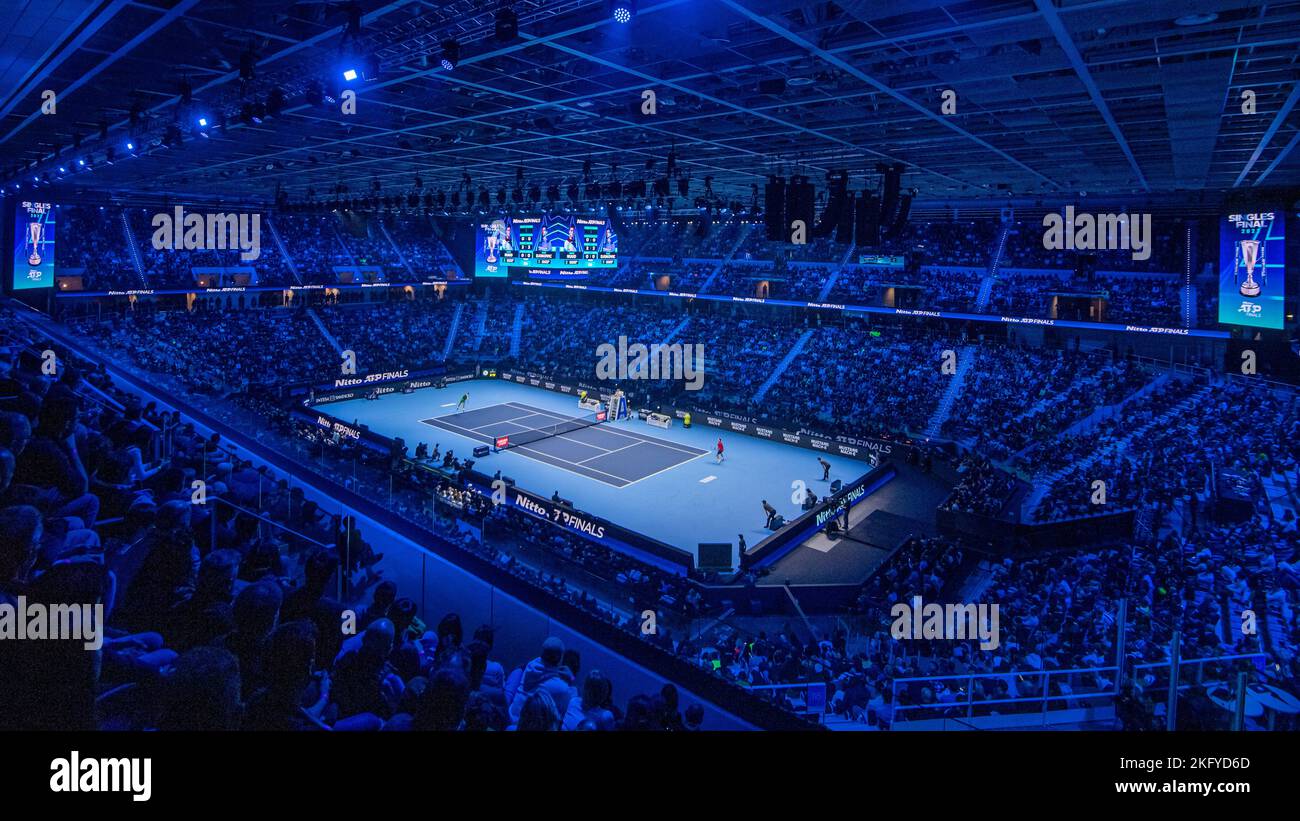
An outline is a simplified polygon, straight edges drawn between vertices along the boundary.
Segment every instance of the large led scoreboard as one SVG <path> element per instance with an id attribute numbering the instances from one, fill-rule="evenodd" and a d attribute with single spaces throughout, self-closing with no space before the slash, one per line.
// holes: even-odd
<path id="1" fill-rule="evenodd" d="M 476 233 L 475 277 L 506 277 L 512 274 L 542 276 L 583 275 L 593 269 L 617 268 L 618 237 L 607 220 L 566 215 L 544 215 L 536 217 L 500 217 L 479 224 Z"/>

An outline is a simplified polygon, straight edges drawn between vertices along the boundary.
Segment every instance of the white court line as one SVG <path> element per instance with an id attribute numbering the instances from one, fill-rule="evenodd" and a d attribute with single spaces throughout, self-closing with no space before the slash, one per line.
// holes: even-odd
<path id="1" fill-rule="evenodd" d="M 575 467 L 582 466 L 585 470 L 600 474 L 628 484 L 621 485 L 611 485 L 617 489 L 622 489 L 634 484 L 690 462 L 702 456 L 709 455 L 706 451 L 697 452 L 691 458 L 678 462 L 653 473 L 631 481 L 626 477 L 591 468 L 576 462 L 567 461 L 521 444 L 508 450 L 526 451 L 547 458 L 536 458 L 535 461 L 590 479 L 594 478 L 584 473 L 567 468 L 548 460 L 555 460 Z M 641 438 L 634 436 L 624 436 L 634 440 L 633 445 L 642 443 L 665 446 L 672 450 L 684 453 L 691 452 L 681 448 L 671 447 L 671 443 L 667 443 L 650 437 Z M 550 414 L 544 411 L 540 413 L 529 406 L 509 402 L 501 404 L 510 405 L 518 409 L 530 409 L 529 415 L 544 415 L 565 418 Z M 477 433 L 477 429 L 470 429 L 444 422 L 443 425 L 473 434 Z M 567 434 L 560 434 L 552 438 L 566 439 L 572 443 L 585 446 L 587 443 L 572 439 L 567 439 Z M 452 415 L 444 417 L 437 417 L 432 421 L 440 421 L 447 418 L 458 418 Z M 590 458 L 597 458 L 613 451 L 606 452 Z M 520 416 L 513 419 L 523 419 L 527 416 Z M 611 432 L 623 434 L 620 430 Z M 488 434 L 476 434 L 482 437 Z M 491 424 L 501 424 L 497 422 Z"/>
<path id="2" fill-rule="evenodd" d="M 613 453 L 619 452 L 643 443 L 634 443 L 623 447 L 610 450 L 606 450 L 602 453 L 584 460 L 578 462 L 575 464 L 584 464 L 584 462 L 593 459 L 601 458 L 606 455 Z M 577 444 L 587 444 L 585 443 L 579 443 L 574 440 L 568 440 L 574 442 Z M 592 447 L 600 449 L 600 446 L 592 445 Z"/>
<path id="3" fill-rule="evenodd" d="M 533 460 L 589 479 L 594 479 L 590 475 L 564 467 L 565 464 L 577 467 L 578 463 L 568 462 L 557 457 L 547 454 L 524 445 L 511 448 L 507 450 L 527 451 L 547 458 L 544 459 L 535 459 Z M 631 484 L 632 482 L 625 477 L 605 472 L 598 469 L 586 467 L 585 470 L 604 475 L 617 480 Z M 617 489 L 621 489 L 628 485 L 611 485 Z M 554 459 L 564 464 L 557 464 L 547 459 Z"/>
<path id="4" fill-rule="evenodd" d="M 439 406 L 443 408 L 451 407 L 455 407 L 457 403 L 446 403 Z"/>
<path id="5" fill-rule="evenodd" d="M 467 428 L 447 422 L 446 425 L 460 429 L 476 432 L 494 425 L 498 425 L 518 422 L 519 420 L 526 419 L 530 416 L 537 416 L 544 415 L 535 412 L 531 412 L 522 416 L 507 418 L 509 419 L 499 420 L 470 428 Z M 429 422 L 438 422 L 442 420 L 462 418 L 461 416 L 454 414 L 450 414 L 440 417 L 434 417 L 429 420 L 421 420 Z M 542 430 L 539 428 L 530 428 L 527 430 Z"/>
<path id="6" fill-rule="evenodd" d="M 708 455 L 706 451 L 693 457 L 666 467 L 656 472 L 639 478 L 629 483 L 635 484 L 646 479 L 651 478 L 667 471 L 684 465 L 701 457 Z"/>
<path id="7" fill-rule="evenodd" d="M 533 460 L 549 466 L 557 468 L 583 477 L 587 479 L 594 479 L 590 475 L 564 467 L 564 464 L 571 465 L 577 467 L 579 463 L 570 462 L 540 451 L 536 450 L 525 445 L 518 445 L 507 450 L 526 451 L 546 458 L 534 458 Z M 593 468 L 586 467 L 585 470 L 600 474 L 624 482 L 630 482 L 627 478 Z M 476 430 L 463 428 L 457 426 L 449 425 L 465 433 L 473 434 Z M 624 486 L 614 485 L 617 490 Z M 564 438 L 562 435 L 552 438 Z M 482 436 L 486 436 L 486 434 L 478 434 Z M 573 442 L 576 444 L 583 444 L 578 442 Z M 564 463 L 558 465 L 556 462 Z"/>
<path id="8" fill-rule="evenodd" d="M 595 425 L 601 431 L 642 442 L 654 444 L 669 449 L 684 453 L 694 454 L 697 449 L 648 435 Z M 568 417 L 541 409 L 535 409 L 535 413 L 559 419 L 571 420 L 576 417 Z M 531 407 L 521 403 L 507 402 L 503 404 L 522 409 Z"/>
<path id="9" fill-rule="evenodd" d="M 472 438 L 472 435 L 484 436 L 487 434 L 478 434 L 476 429 L 455 425 L 448 422 L 442 422 L 441 419 L 432 419 L 428 420 L 422 420 L 422 422 L 454 432 L 460 432 L 464 435 L 469 434 L 465 438 Z M 440 424 L 433 424 L 436 420 Z"/>
<path id="10" fill-rule="evenodd" d="M 715 475 L 710 475 L 699 480 L 699 483 L 708 483 L 713 481 L 719 478 Z"/>

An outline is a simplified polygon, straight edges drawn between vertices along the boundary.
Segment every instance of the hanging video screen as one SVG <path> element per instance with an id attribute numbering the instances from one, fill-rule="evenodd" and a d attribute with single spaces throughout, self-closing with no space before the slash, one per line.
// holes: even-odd
<path id="1" fill-rule="evenodd" d="M 1232 214 L 1222 218 L 1220 226 L 1219 287 L 1218 322 L 1256 328 L 1283 329 L 1285 313 L 1285 264 L 1284 211 L 1275 210 Z"/>
<path id="2" fill-rule="evenodd" d="M 479 224 L 476 233 L 475 277 L 507 277 L 513 272 L 536 271 L 559 274 L 584 272 L 591 269 L 617 268 L 618 237 L 608 220 L 564 215 L 543 215 L 536 217 L 499 217 Z"/>
<path id="3" fill-rule="evenodd" d="M 49 288 L 54 286 L 55 212 L 51 203 L 24 201 L 18 203 L 16 210 L 13 258 L 13 290 Z"/>

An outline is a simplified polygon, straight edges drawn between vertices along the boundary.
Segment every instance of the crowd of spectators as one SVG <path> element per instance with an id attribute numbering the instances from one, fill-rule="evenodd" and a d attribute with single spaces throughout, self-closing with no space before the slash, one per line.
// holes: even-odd
<path id="1" fill-rule="evenodd" d="M 1117 323 L 1150 324 L 1165 327 L 1181 327 L 1185 321 L 1182 283 L 1173 277 L 1097 275 L 1079 280 L 1062 273 L 1024 272 L 1003 267 L 990 294 L 990 309 L 1002 314 Z M 1072 300 L 1104 300 L 1099 314 L 1093 310 L 1091 302 L 1086 303 L 1088 309 L 1074 307 Z"/>
<path id="2" fill-rule="evenodd" d="M 375 566 L 382 560 L 349 516 L 326 513 L 297 486 L 231 454 L 217 436 L 202 437 L 188 422 L 118 387 L 107 374 L 61 351 L 57 376 L 44 376 L 38 352 L 50 345 L 7 318 L 0 346 L 0 602 L 103 606 L 103 646 L 87 649 L 81 639 L 0 642 L 0 729 L 316 730 L 683 730 L 699 728 L 703 714 L 699 705 L 681 704 L 675 687 L 618 701 L 608 678 L 597 670 L 582 670 L 580 654 L 555 637 L 545 639 L 535 659 L 501 660 L 493 650 L 496 628 L 484 624 L 468 636 L 456 613 L 426 614 Z M 626 557 L 617 568 L 629 600 L 691 604 L 690 594 Z M 541 543 L 552 553 L 582 554 L 581 567 L 601 562 L 588 544 L 554 542 L 553 533 L 525 520 L 516 538 Z M 345 609 L 359 613 L 354 633 L 341 629 Z M 191 488 L 196 479 L 205 484 L 204 500 L 196 503 Z"/>
<path id="3" fill-rule="evenodd" d="M 957 466 L 959 479 L 948 499 L 942 504 L 945 509 L 988 517 L 997 516 L 1007 504 L 1017 487 L 1017 480 L 1012 474 L 998 468 L 988 460 L 972 452 L 962 457 Z"/>
<path id="4" fill-rule="evenodd" d="M 1183 233 L 1171 221 L 1153 218 L 1152 223 L 1154 235 L 1144 238 L 1150 253 L 1147 259 L 1135 259 L 1136 248 L 1120 248 L 1091 251 L 1044 248 L 1044 237 L 1046 229 L 1040 220 L 1017 221 L 1011 227 L 1003 257 L 1002 267 L 1074 271 L 1081 253 L 1095 255 L 1095 270 L 1153 273 L 1177 273 L 1185 270 L 1185 245 Z M 1085 209 L 1075 208 L 1081 214 Z"/>
<path id="5" fill-rule="evenodd" d="M 1071 426 L 1100 408 L 1120 402 L 1154 378 L 1147 368 L 1126 359 L 1116 359 L 1107 351 L 1085 352 L 983 342 L 969 350 L 975 361 L 966 377 L 961 398 L 961 413 L 952 415 L 941 428 L 944 435 L 970 442 L 973 448 L 993 459 L 1006 459 L 1041 444 L 1049 447 L 1052 441 Z"/>
<path id="6" fill-rule="evenodd" d="M 1120 507 L 1147 504 L 1170 505 L 1208 494 L 1211 467 L 1257 477 L 1292 476 L 1300 462 L 1300 450 L 1290 436 L 1300 432 L 1300 403 L 1294 395 L 1279 393 L 1234 381 L 1210 387 L 1173 379 L 1101 421 L 1091 429 L 1067 438 L 1053 448 L 1064 473 L 1050 486 L 1037 512 L 1038 518 L 1049 519 L 1095 512 L 1090 490 L 1093 480 L 1106 481 L 1106 504 Z M 1095 455 L 1095 461 L 1080 463 L 1079 456 Z M 1243 431 L 1242 419 L 1253 420 Z"/>
<path id="7" fill-rule="evenodd" d="M 58 207 L 57 222 L 67 225 L 66 229 L 59 225 L 55 246 L 55 267 L 60 275 L 81 275 L 84 290 L 106 290 L 111 288 L 140 287 L 140 281 L 127 250 L 124 230 L 118 209 L 107 210 L 104 206 L 82 206 L 69 205 Z"/>
<path id="8" fill-rule="evenodd" d="M 922 429 L 935 410 L 949 378 L 941 373 L 942 352 L 955 346 L 950 338 L 893 331 L 868 334 L 858 326 L 824 326 L 813 329 L 806 345 L 763 399 L 763 409 L 772 416 L 811 430 L 852 431 L 865 436 Z"/>
<path id="9" fill-rule="evenodd" d="M 674 340 L 705 345 L 705 391 L 691 398 L 696 405 L 782 421 L 817 431 L 868 435 L 919 430 L 931 417 L 950 379 L 941 369 L 944 351 L 966 348 L 974 359 L 958 400 L 961 410 L 944 432 L 972 447 L 948 504 L 955 510 L 989 516 L 1000 513 L 1016 482 L 993 461 L 1031 469 L 1053 478 L 1034 515 L 1041 522 L 1094 513 L 1092 480 L 1107 481 L 1107 505 L 1185 512 L 1204 509 L 1210 463 L 1258 478 L 1295 477 L 1300 458 L 1300 408 L 1294 395 L 1230 382 L 1210 388 L 1180 377 L 1160 379 L 1146 366 L 1103 352 L 1060 351 L 886 328 L 870 333 L 855 325 L 806 326 L 713 311 L 681 312 L 669 304 L 569 299 L 529 293 L 526 298 L 489 296 L 465 302 L 452 354 L 459 359 L 483 356 L 466 338 L 501 340 L 490 354 L 508 353 L 517 313 L 521 318 L 519 354 L 499 361 L 574 381 L 593 378 L 599 342 Z M 826 680 L 837 708 L 878 723 L 890 713 L 892 679 L 919 675 L 999 674 L 981 685 L 976 701 L 1035 694 L 1035 686 L 1003 673 L 1107 664 L 1114 637 L 1090 622 L 1112 617 L 1118 590 L 1145 595 L 1151 605 L 1135 628 L 1134 660 L 1162 661 L 1175 595 L 1184 597 L 1176 611 L 1197 651 L 1248 647 L 1221 633 L 1223 600 L 1260 599 L 1273 620 L 1266 650 L 1289 662 L 1295 645 L 1296 525 L 1264 506 L 1244 525 L 1218 525 L 1203 513 L 1198 525 L 1162 530 L 1159 541 L 995 565 L 987 595 L 1022 614 L 1003 653 L 975 653 L 942 643 L 897 654 L 886 637 L 849 650 L 844 636 L 801 638 L 797 630 L 770 635 L 722 626 L 708 638 L 673 632 L 655 639 L 667 650 L 746 685 Z M 226 394 L 255 412 L 250 427 L 269 418 L 264 390 L 338 367 L 334 354 L 311 319 L 293 310 L 149 313 L 79 325 L 81 331 L 151 371 L 173 376 L 187 392 Z M 514 513 L 485 510 L 462 485 L 439 483 L 442 498 L 483 521 L 477 533 L 444 507 L 421 516 L 411 487 L 399 488 L 396 507 L 509 572 L 630 628 L 628 614 L 648 606 L 694 619 L 702 605 L 687 581 Z M 379 368 L 416 367 L 441 355 L 455 301 L 397 301 L 376 305 L 341 305 L 319 310 L 330 333 Z M 864 588 L 858 611 L 867 616 L 883 601 L 953 591 L 971 569 L 962 545 L 928 539 L 910 547 Z M 151 460 L 122 452 L 94 472 L 108 486 L 142 487 Z M 940 715 L 957 691 L 940 683 L 898 692 L 896 705 L 934 705 Z M 752 400 L 757 389 L 804 332 L 807 342 L 759 403 Z M 136 499 L 128 492 L 105 496 L 97 504 L 129 517 Z M 206 475 L 227 488 L 248 466 L 217 466 Z M 648 402 L 672 400 L 670 388 L 646 382 L 634 386 Z M 1095 676 L 1087 681 L 1062 679 L 1052 687 L 1103 688 L 1109 683 Z M 285 547 L 276 575 L 292 578 L 297 557 Z M 311 428 L 300 432 L 317 450 L 339 449 Z M 347 570 L 372 583 L 382 565 L 362 563 Z M 1118 556 L 1128 562 L 1123 578 L 1110 579 L 1107 563 Z M 367 340 L 406 340 L 391 350 L 367 347 Z M 62 511 L 83 512 L 71 486 Z M 125 624 L 129 630 L 158 634 L 158 624 Z M 507 537 L 489 542 L 480 535 L 498 527 Z M 273 564 L 268 550 L 259 547 L 258 563 Z"/>
<path id="10" fill-rule="evenodd" d="M 900 232 L 871 245 L 850 246 L 827 238 L 813 238 L 801 245 L 769 241 L 762 225 L 731 219 L 714 219 L 700 235 L 695 218 L 670 221 L 628 222 L 621 236 L 621 266 L 609 272 L 594 271 L 591 281 L 606 286 L 698 291 L 721 262 L 730 260 L 709 283 L 709 294 L 816 301 L 832 274 L 837 278 L 827 301 L 933 310 L 971 311 L 1179 327 L 1188 320 L 1181 279 L 1171 276 L 1186 267 L 1177 232 L 1156 232 L 1149 261 L 1132 261 L 1130 252 L 1098 252 L 1094 275 L 1075 279 L 1075 252 L 1042 250 L 1038 225 L 1013 224 L 987 307 L 976 304 L 1003 226 L 995 221 L 911 222 Z M 62 206 L 58 256 L 61 268 L 83 271 L 85 289 L 141 287 L 134 254 L 138 256 L 147 288 L 193 287 L 193 267 L 253 267 L 261 284 L 334 284 L 340 281 L 336 267 L 377 266 L 389 280 L 452 276 L 456 269 L 429 216 L 262 213 L 263 240 L 258 260 L 242 262 L 234 250 L 167 251 L 153 248 L 151 218 L 158 209 Z M 908 268 L 860 266 L 856 259 L 864 253 L 893 254 L 918 260 Z M 1104 314 L 1095 316 L 1072 304 L 1058 303 L 1055 293 L 1106 297 Z M 1217 322 L 1214 289 L 1202 288 L 1197 291 L 1197 323 L 1206 327 Z M 128 250 L 119 220 L 125 213 L 138 247 Z M 271 231 L 282 240 L 286 258 Z M 1162 276 L 1125 276 L 1125 272 Z"/>

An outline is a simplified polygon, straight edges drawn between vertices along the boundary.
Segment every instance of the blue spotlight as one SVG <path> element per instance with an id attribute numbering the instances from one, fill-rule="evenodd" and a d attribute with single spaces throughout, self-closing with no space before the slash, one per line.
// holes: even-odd
<path id="1" fill-rule="evenodd" d="M 636 0 L 610 0 L 609 6 L 611 15 L 615 21 L 621 24 L 629 23 L 632 18 L 637 13 Z"/>

